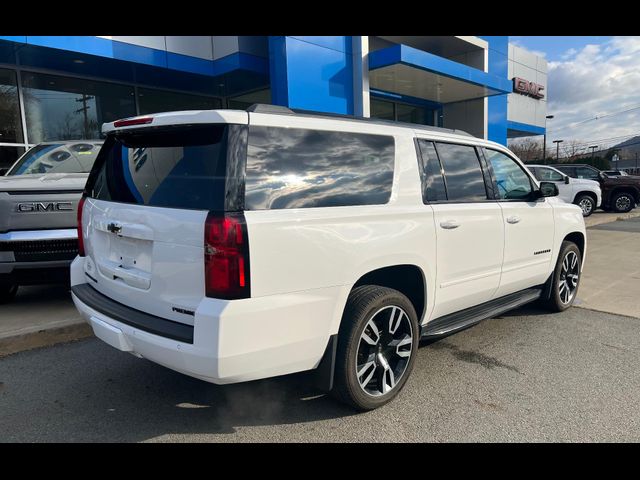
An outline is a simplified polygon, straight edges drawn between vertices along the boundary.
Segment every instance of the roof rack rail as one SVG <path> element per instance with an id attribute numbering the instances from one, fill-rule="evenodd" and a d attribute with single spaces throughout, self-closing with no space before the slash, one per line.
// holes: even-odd
<path id="1" fill-rule="evenodd" d="M 434 132 L 450 133 L 467 136 L 475 138 L 475 136 L 465 131 L 432 126 L 387 120 L 374 118 L 362 117 L 350 114 L 344 114 L 329 112 L 323 112 L 300 109 L 292 109 L 282 106 L 266 104 L 254 104 L 246 109 L 247 112 L 292 115 L 320 118 L 335 118 L 373 123 L 381 125 L 397 126 L 419 130 Z"/>
<path id="2" fill-rule="evenodd" d="M 246 109 L 247 112 L 260 113 L 265 113 L 288 114 L 294 114 L 294 111 L 286 107 L 277 105 L 255 103 Z"/>

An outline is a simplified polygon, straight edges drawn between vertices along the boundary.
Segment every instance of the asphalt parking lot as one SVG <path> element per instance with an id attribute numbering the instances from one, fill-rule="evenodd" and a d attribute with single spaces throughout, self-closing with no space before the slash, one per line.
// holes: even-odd
<path id="1" fill-rule="evenodd" d="M 360 414 L 310 389 L 304 374 L 229 386 L 217 386 L 198 381 L 117 351 L 93 338 L 51 347 L 22 352 L 0 359 L 0 442 L 76 442 L 80 441 L 135 442 L 320 442 L 508 441 L 640 441 L 640 320 L 575 308 L 554 316 L 528 307 L 485 322 L 420 349 L 411 379 L 396 401 L 378 410 Z"/>

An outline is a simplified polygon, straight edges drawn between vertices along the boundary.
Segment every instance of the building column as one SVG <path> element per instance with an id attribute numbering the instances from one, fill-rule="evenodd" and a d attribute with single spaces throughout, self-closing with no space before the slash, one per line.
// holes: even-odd
<path id="1" fill-rule="evenodd" d="M 277 105 L 316 111 L 344 114 L 356 114 L 364 111 L 363 103 L 360 98 L 358 109 L 354 106 L 354 87 L 357 82 L 354 79 L 354 48 L 352 36 L 270 36 L 269 41 L 269 52 L 272 102 Z M 362 52 L 357 52 L 361 59 Z M 362 97 L 362 90 L 358 93 Z"/>
<path id="2" fill-rule="evenodd" d="M 492 96 L 487 98 L 487 138 L 492 141 L 506 145 L 507 143 L 507 117 L 508 105 L 507 94 Z M 501 77 L 508 78 L 508 36 L 482 36 L 481 38 L 488 42 L 488 72 Z"/>

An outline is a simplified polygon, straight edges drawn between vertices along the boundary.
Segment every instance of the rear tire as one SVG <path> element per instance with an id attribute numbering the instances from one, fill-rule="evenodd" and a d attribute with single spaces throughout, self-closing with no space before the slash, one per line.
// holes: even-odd
<path id="1" fill-rule="evenodd" d="M 611 205 L 614 212 L 619 213 L 627 213 L 635 207 L 635 200 L 634 196 L 630 193 L 626 192 L 622 192 L 614 195 L 611 200 Z"/>
<path id="2" fill-rule="evenodd" d="M 565 240 L 562 244 L 551 280 L 550 295 L 548 299 L 544 299 L 541 303 L 547 309 L 554 312 L 561 312 L 571 307 L 573 304 L 577 295 L 581 273 L 582 260 L 580 251 L 578 247 L 575 243 Z"/>
<path id="3" fill-rule="evenodd" d="M 349 296 L 342 320 L 338 338 L 333 394 L 338 399 L 362 411 L 375 409 L 391 401 L 403 388 L 413 368 L 419 341 L 419 330 L 416 312 L 408 298 L 397 290 L 373 285 L 365 285 L 354 288 Z"/>
<path id="4" fill-rule="evenodd" d="M 10 303 L 15 297 L 17 293 L 18 289 L 18 285 L 14 284 L 0 284 L 0 304 Z"/>
<path id="5" fill-rule="evenodd" d="M 586 194 L 579 194 L 573 202 L 582 209 L 583 217 L 587 217 L 591 215 L 595 211 L 596 207 L 596 201 L 590 195 Z"/>

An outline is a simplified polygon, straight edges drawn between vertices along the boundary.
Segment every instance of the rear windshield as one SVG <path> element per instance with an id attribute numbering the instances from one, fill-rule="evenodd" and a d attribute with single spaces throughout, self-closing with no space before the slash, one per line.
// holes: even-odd
<path id="1" fill-rule="evenodd" d="M 96 166 L 96 171 L 92 173 L 87 186 L 89 197 L 102 200 L 160 207 L 224 211 L 227 144 L 227 125 L 208 125 L 196 126 L 189 126 L 158 130 L 140 130 L 120 133 L 108 136 Z"/>
<path id="2" fill-rule="evenodd" d="M 60 173 L 86 173 L 90 172 L 103 142 L 95 142 L 79 141 L 75 143 L 50 143 L 37 145 L 26 152 L 12 167 L 7 173 L 7 176 L 29 174 Z"/>

